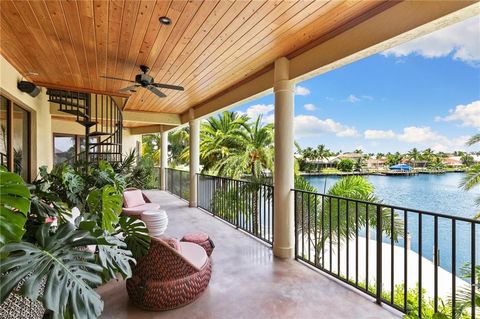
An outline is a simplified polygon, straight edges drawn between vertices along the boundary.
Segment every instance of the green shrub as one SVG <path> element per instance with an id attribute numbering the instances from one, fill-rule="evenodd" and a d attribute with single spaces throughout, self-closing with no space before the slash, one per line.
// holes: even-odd
<path id="1" fill-rule="evenodd" d="M 354 166 L 354 162 L 352 160 L 348 159 L 342 159 L 337 165 L 337 167 L 340 171 L 345 172 L 350 172 L 352 171 Z"/>

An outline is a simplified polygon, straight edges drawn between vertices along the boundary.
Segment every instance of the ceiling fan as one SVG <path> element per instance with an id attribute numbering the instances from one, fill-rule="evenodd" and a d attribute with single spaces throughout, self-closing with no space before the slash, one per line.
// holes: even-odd
<path id="1" fill-rule="evenodd" d="M 167 84 L 157 83 L 154 82 L 154 78 L 147 74 L 150 70 L 149 66 L 140 65 L 140 70 L 141 68 L 142 73 L 136 75 L 134 81 L 125 79 L 107 76 L 100 76 L 103 78 L 124 81 L 134 83 L 136 84 L 120 89 L 119 92 L 124 93 L 136 92 L 135 88 L 141 87 L 145 88 L 159 97 L 166 97 L 166 95 L 157 88 L 162 88 L 183 91 L 185 89 L 181 86 Z"/>

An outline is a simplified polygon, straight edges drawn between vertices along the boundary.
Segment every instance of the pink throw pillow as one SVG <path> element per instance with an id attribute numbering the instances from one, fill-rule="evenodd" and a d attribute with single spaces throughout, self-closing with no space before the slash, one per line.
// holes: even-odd
<path id="1" fill-rule="evenodd" d="M 128 208 L 131 207 L 139 206 L 145 204 L 145 201 L 142 194 L 141 190 L 132 190 L 130 191 L 125 191 L 124 194 L 124 206 Z"/>

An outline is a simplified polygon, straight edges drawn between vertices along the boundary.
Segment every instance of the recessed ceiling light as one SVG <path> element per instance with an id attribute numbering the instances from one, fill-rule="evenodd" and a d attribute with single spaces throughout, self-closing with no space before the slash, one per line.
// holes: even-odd
<path id="1" fill-rule="evenodd" d="M 164 25 L 170 25 L 171 23 L 171 19 L 165 16 L 163 16 L 159 18 L 160 23 Z"/>
<path id="2" fill-rule="evenodd" d="M 32 71 L 28 71 L 27 74 L 27 76 L 38 76 L 39 74 L 39 73 Z"/>

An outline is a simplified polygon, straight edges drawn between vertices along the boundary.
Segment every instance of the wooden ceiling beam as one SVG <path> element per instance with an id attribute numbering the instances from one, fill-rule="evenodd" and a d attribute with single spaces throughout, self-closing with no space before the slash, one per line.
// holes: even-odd
<path id="1" fill-rule="evenodd" d="M 158 133 L 160 133 L 166 131 L 168 131 L 177 127 L 178 126 L 170 125 L 149 125 L 151 126 L 134 127 L 130 128 L 130 134 L 135 135 Z"/>
<path id="2" fill-rule="evenodd" d="M 171 125 L 176 126 L 181 124 L 180 114 L 168 113 L 145 112 L 135 111 L 123 111 L 122 113 L 124 122 L 133 122 L 138 124 L 153 125 Z M 58 110 L 59 106 L 54 103 L 50 103 L 50 114 L 53 116 L 57 116 L 65 118 L 76 118 L 76 116 L 65 113 Z M 102 117 L 98 117 L 99 121 Z"/>

